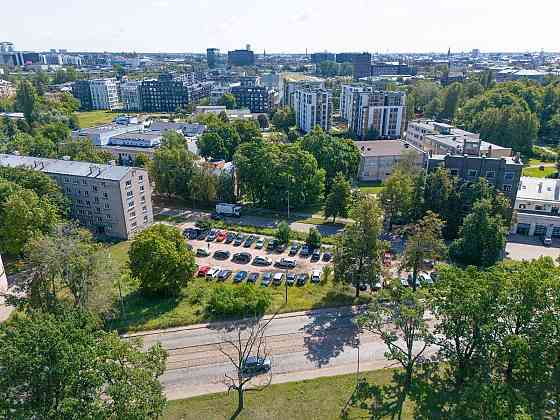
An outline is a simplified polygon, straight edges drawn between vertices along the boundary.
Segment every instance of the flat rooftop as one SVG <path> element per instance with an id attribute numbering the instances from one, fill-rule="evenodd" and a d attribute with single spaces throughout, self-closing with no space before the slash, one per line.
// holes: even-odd
<path id="1" fill-rule="evenodd" d="M 560 180 L 543 178 L 525 177 L 520 178 L 519 188 L 517 192 L 517 199 L 557 202 L 560 200 Z"/>
<path id="2" fill-rule="evenodd" d="M 354 143 L 362 156 L 367 157 L 397 156 L 408 150 L 412 150 L 420 153 L 424 153 L 419 149 L 408 143 L 401 140 L 375 140 L 373 141 L 355 141 Z"/>

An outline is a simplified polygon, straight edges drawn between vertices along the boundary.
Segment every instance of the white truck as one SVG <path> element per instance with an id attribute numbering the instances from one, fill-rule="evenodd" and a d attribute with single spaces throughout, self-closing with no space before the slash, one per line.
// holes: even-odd
<path id="1" fill-rule="evenodd" d="M 240 217 L 241 215 L 241 206 L 236 205 L 234 204 L 220 203 L 216 205 L 216 214 L 226 216 Z"/>

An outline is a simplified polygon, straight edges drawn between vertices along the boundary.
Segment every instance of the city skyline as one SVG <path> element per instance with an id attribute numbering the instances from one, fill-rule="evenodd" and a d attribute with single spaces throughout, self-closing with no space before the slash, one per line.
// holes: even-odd
<path id="1" fill-rule="evenodd" d="M 495 1 L 490 11 L 482 0 L 474 0 L 466 4 L 453 4 L 440 0 L 428 0 L 420 4 L 402 0 L 396 0 L 390 5 L 377 6 L 366 0 L 351 0 L 342 4 L 333 0 L 310 0 L 306 1 L 288 0 L 275 4 L 246 0 L 235 2 L 218 1 L 211 4 L 202 1 L 182 2 L 175 0 L 145 0 L 113 2 L 102 0 L 95 3 L 69 5 L 59 1 L 47 3 L 33 0 L 25 3 L 14 3 L 4 10 L 6 14 L 0 34 L 0 39 L 14 42 L 18 50 L 31 50 L 36 51 L 62 48 L 71 51 L 183 52 L 202 53 L 209 47 L 220 48 L 222 52 L 251 45 L 253 50 L 259 53 L 265 50 L 270 53 L 299 53 L 329 50 L 333 52 L 358 51 L 407 53 L 465 51 L 476 48 L 484 52 L 495 51 L 514 52 L 537 51 L 557 51 L 555 18 L 560 12 L 560 5 L 538 0 L 530 8 L 512 7 L 512 2 L 501 0 Z M 24 24 L 19 17 L 26 15 Z"/>

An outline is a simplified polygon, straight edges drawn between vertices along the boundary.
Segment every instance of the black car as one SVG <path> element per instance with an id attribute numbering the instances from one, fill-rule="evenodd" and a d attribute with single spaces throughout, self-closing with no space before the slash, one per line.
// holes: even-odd
<path id="1" fill-rule="evenodd" d="M 241 252 L 233 255 L 232 261 L 237 263 L 241 263 L 243 264 L 248 263 L 250 262 L 252 257 L 251 254 L 250 254 L 246 252 Z"/>
<path id="2" fill-rule="evenodd" d="M 266 287 L 267 287 L 271 284 L 273 277 L 273 273 L 271 272 L 267 272 L 263 274 L 261 281 L 261 286 Z"/>
<path id="3" fill-rule="evenodd" d="M 266 251 L 274 251 L 274 250 L 277 246 L 278 245 L 278 241 L 274 239 L 273 239 L 269 241 L 266 249 L 268 250 Z"/>
<path id="4" fill-rule="evenodd" d="M 228 232 L 226 236 L 225 243 L 229 244 L 233 242 L 236 237 L 237 234 L 234 232 Z"/>
<path id="5" fill-rule="evenodd" d="M 243 242 L 245 239 L 245 235 L 238 233 L 233 243 L 234 246 L 240 246 Z"/>
<path id="6" fill-rule="evenodd" d="M 308 281 L 309 277 L 308 273 L 299 273 L 296 280 L 296 284 L 299 286 L 303 286 Z"/>
<path id="7" fill-rule="evenodd" d="M 295 243 L 293 243 L 290 248 L 289 253 L 290 256 L 296 256 L 299 250 L 299 245 Z"/>
<path id="8" fill-rule="evenodd" d="M 311 256 L 310 262 L 316 262 L 320 260 L 321 256 L 320 249 L 315 249 L 317 250 L 314 250 Z"/>
<path id="9" fill-rule="evenodd" d="M 243 247 L 248 248 L 252 245 L 255 240 L 256 239 L 254 235 L 249 235 L 245 240 L 243 244 Z"/>
<path id="10" fill-rule="evenodd" d="M 288 272 L 286 276 L 286 282 L 288 286 L 292 286 L 294 285 L 296 280 L 296 276 L 295 273 Z"/>
<path id="11" fill-rule="evenodd" d="M 241 370 L 244 375 L 256 375 L 264 372 L 268 372 L 271 368 L 271 363 L 270 359 L 266 358 L 262 358 L 255 356 L 250 356 L 245 359 Z"/>
<path id="12" fill-rule="evenodd" d="M 332 258 L 332 253 L 328 252 L 325 252 L 323 255 L 322 260 L 325 262 L 329 262 Z"/>
<path id="13" fill-rule="evenodd" d="M 251 272 L 248 277 L 247 280 L 248 283 L 256 283 L 256 282 L 260 276 L 260 273 L 256 272 Z"/>
<path id="14" fill-rule="evenodd" d="M 183 231 L 183 235 L 188 239 L 195 240 L 193 239 L 197 239 L 202 230 L 198 228 L 188 228 Z"/>
<path id="15" fill-rule="evenodd" d="M 278 246 L 277 244 L 275 251 L 278 253 L 283 253 L 286 249 L 287 248 L 286 244 L 279 244 Z"/>
<path id="16" fill-rule="evenodd" d="M 229 251 L 225 250 L 219 250 L 215 252 L 213 256 L 215 260 L 216 259 L 221 260 L 228 260 L 231 254 Z"/>
<path id="17" fill-rule="evenodd" d="M 232 271 L 228 269 L 223 269 L 225 270 L 221 270 L 218 274 L 218 280 L 220 281 L 224 281 L 228 279 L 231 276 L 232 272 Z"/>
<path id="18" fill-rule="evenodd" d="M 199 240 L 205 240 L 209 232 L 209 230 L 207 229 L 202 229 L 199 234 L 197 238 Z"/>
<path id="19" fill-rule="evenodd" d="M 215 240 L 217 236 L 218 231 L 214 229 L 211 229 L 208 234 L 206 238 L 207 243 L 208 242 L 211 242 Z"/>
<path id="20" fill-rule="evenodd" d="M 305 257 L 309 256 L 310 252 L 310 250 L 309 246 L 305 244 L 306 245 L 303 245 L 301 249 L 300 254 L 301 257 Z"/>
<path id="21" fill-rule="evenodd" d="M 234 277 L 233 282 L 236 283 L 240 283 L 246 278 L 247 278 L 248 273 L 245 271 L 239 271 Z"/>

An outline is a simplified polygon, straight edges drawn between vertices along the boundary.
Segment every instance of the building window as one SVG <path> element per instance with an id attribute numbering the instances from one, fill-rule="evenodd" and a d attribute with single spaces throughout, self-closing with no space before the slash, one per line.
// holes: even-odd
<path id="1" fill-rule="evenodd" d="M 519 204 L 518 208 L 521 209 L 526 209 L 526 204 Z"/>
<path id="2" fill-rule="evenodd" d="M 110 207 L 109 203 L 105 203 L 104 207 L 105 209 L 109 209 Z"/>
<path id="3" fill-rule="evenodd" d="M 450 172 L 451 176 L 458 176 L 458 170 L 456 169 L 451 169 Z"/>
<path id="4" fill-rule="evenodd" d="M 136 213 L 133 211 L 134 212 L 130 212 L 130 217 L 131 219 L 136 217 Z"/>
<path id="5" fill-rule="evenodd" d="M 514 177 L 514 173 L 512 172 L 505 172 L 504 177 L 505 180 L 512 180 Z"/>
<path id="6" fill-rule="evenodd" d="M 145 223 L 148 222 L 148 216 L 144 216 L 144 221 Z"/>
<path id="7" fill-rule="evenodd" d="M 98 191 L 98 187 L 97 186 L 93 186 L 92 189 L 95 193 L 96 192 Z"/>
<path id="8" fill-rule="evenodd" d="M 84 179 L 83 178 L 82 183 L 83 185 L 87 185 L 87 181 Z"/>
<path id="9" fill-rule="evenodd" d="M 132 182 L 131 180 L 127 180 L 125 184 L 127 188 L 131 187 L 132 186 Z"/>
<path id="10" fill-rule="evenodd" d="M 138 177 L 139 181 L 143 181 L 143 176 L 141 175 Z"/>
<path id="11" fill-rule="evenodd" d="M 106 199 L 108 199 L 108 193 L 104 192 L 103 194 L 103 198 Z"/>
<path id="12" fill-rule="evenodd" d="M 107 214 L 106 217 L 106 219 L 110 220 L 111 219 L 111 215 Z"/>
<path id="13" fill-rule="evenodd" d="M 67 177 L 64 177 L 64 181 L 62 182 L 67 183 L 71 182 L 69 181 L 71 180 Z"/>
<path id="14" fill-rule="evenodd" d="M 142 184 L 140 187 L 140 191 L 143 192 L 144 192 L 144 187 Z"/>
<path id="15" fill-rule="evenodd" d="M 130 208 L 134 207 L 134 201 L 129 201 L 128 203 L 128 207 Z"/>
<path id="16" fill-rule="evenodd" d="M 142 210 L 145 214 L 147 212 L 147 208 L 145 205 L 143 208 L 142 206 Z"/>
<path id="17" fill-rule="evenodd" d="M 486 178 L 495 178 L 496 175 L 495 171 L 487 171 L 486 174 Z"/>
<path id="18" fill-rule="evenodd" d="M 469 172 L 467 173 L 468 177 L 477 177 L 478 175 L 478 171 L 476 170 L 471 169 L 467 171 Z"/>
<path id="19" fill-rule="evenodd" d="M 540 211 L 544 210 L 543 209 L 543 206 L 539 205 L 535 205 L 535 210 Z"/>
<path id="20" fill-rule="evenodd" d="M 88 191 L 84 191 L 84 196 L 88 197 L 89 196 L 89 192 Z"/>
<path id="21" fill-rule="evenodd" d="M 503 191 L 506 192 L 511 192 L 512 188 L 512 185 L 503 185 Z"/>
<path id="22" fill-rule="evenodd" d="M 78 184 L 78 179 L 77 178 L 73 178 L 72 180 L 73 184 Z"/>
<path id="23" fill-rule="evenodd" d="M 131 225 L 134 229 L 137 225 L 137 222 L 135 221 L 131 223 Z"/>
<path id="24" fill-rule="evenodd" d="M 132 197 L 133 196 L 133 192 L 132 191 L 128 191 L 127 193 L 127 197 Z"/>

